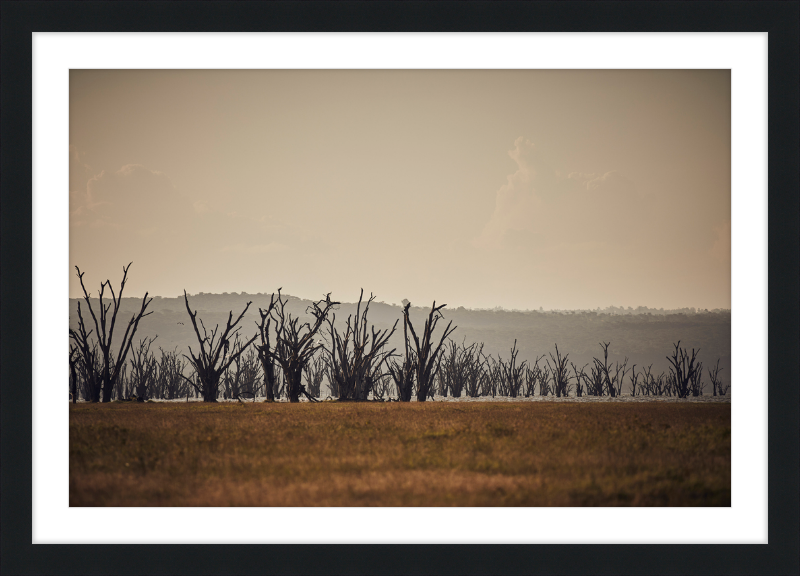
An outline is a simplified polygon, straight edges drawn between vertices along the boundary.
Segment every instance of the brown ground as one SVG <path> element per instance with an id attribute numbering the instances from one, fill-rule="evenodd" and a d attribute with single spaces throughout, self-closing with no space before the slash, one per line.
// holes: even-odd
<path id="1" fill-rule="evenodd" d="M 730 404 L 668 403 L 395 403 L 343 404 L 327 402 L 318 404 L 243 404 L 153 403 L 70 404 L 70 506 L 730 506 Z"/>

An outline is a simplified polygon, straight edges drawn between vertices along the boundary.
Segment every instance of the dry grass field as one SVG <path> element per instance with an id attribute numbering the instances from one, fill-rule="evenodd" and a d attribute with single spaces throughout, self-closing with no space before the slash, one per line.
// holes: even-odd
<path id="1" fill-rule="evenodd" d="M 238 404 L 152 403 L 70 404 L 70 506 L 690 506 L 731 506 L 730 404 L 676 403 L 324 403 L 316 404 Z"/>

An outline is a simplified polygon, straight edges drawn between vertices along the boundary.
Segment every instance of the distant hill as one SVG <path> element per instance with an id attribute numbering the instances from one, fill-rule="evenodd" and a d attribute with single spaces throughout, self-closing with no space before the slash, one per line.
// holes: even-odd
<path id="1" fill-rule="evenodd" d="M 700 348 L 699 359 L 708 367 L 719 358 L 724 382 L 730 382 L 731 315 L 729 310 L 700 311 L 689 309 L 676 311 L 641 308 L 610 308 L 600 311 L 543 311 L 473 310 L 460 308 L 443 310 L 445 320 L 438 325 L 436 335 L 451 319 L 457 328 L 452 338 L 459 343 L 484 342 L 484 353 L 507 358 L 516 338 L 520 361 L 532 361 L 544 354 L 555 351 L 554 344 L 580 367 L 601 354 L 600 342 L 610 342 L 609 354 L 611 362 L 628 357 L 629 365 L 646 366 L 652 364 L 655 372 L 668 371 L 667 357 L 676 341 L 689 348 Z M 141 321 L 135 338 L 158 336 L 153 348 L 175 349 L 188 353 L 188 345 L 197 352 L 197 343 L 183 299 L 155 297 L 148 308 L 154 312 Z M 258 307 L 267 308 L 270 294 L 190 294 L 189 304 L 210 331 L 218 322 L 223 327 L 231 310 L 237 317 L 248 301 L 252 303 L 242 322 L 241 335 L 250 337 L 257 332 Z M 374 301 L 370 307 L 369 320 L 378 329 L 390 328 L 397 321 L 397 329 L 389 345 L 403 351 L 401 306 Z M 141 299 L 124 298 L 117 325 L 120 338 L 131 315 L 140 308 Z M 430 302 L 424 307 L 415 302 L 411 312 L 412 321 L 419 334 L 430 309 Z M 284 295 L 289 300 L 287 311 L 300 316 L 307 316 L 305 312 L 311 301 Z M 349 315 L 355 314 L 356 303 L 342 303 L 336 310 L 336 326 L 343 327 Z M 70 327 L 77 327 L 77 299 L 70 299 Z M 91 318 L 85 313 L 84 318 L 91 324 Z"/>

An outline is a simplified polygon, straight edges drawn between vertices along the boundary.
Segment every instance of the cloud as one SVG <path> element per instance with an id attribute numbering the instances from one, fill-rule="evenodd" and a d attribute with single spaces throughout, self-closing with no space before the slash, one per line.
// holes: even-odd
<path id="1" fill-rule="evenodd" d="M 168 201 L 174 196 L 174 187 L 171 181 L 162 171 L 152 171 L 141 165 L 129 164 L 112 173 L 101 172 L 90 179 L 87 184 L 87 199 L 91 207 L 105 204 L 118 205 L 139 205 L 143 202 L 150 202 L 156 204 L 161 200 Z"/>
<path id="2" fill-rule="evenodd" d="M 632 191 L 631 183 L 622 176 L 616 171 L 611 171 L 601 175 L 597 174 L 592 174 L 572 173 L 568 175 L 567 179 L 578 183 L 588 191 L 603 189 L 610 190 L 615 189 L 624 193 L 625 190 Z"/>
<path id="3" fill-rule="evenodd" d="M 75 146 L 69 145 L 69 192 L 76 191 L 85 192 L 88 179 L 92 176 L 91 167 L 85 163 L 85 153 L 80 151 Z"/>
<path id="4" fill-rule="evenodd" d="M 211 212 L 211 209 L 206 201 L 198 201 L 194 202 L 193 206 L 196 212 L 200 214 L 207 213 Z"/>
<path id="5" fill-rule="evenodd" d="M 610 243 L 629 242 L 631 234 L 641 233 L 648 212 L 645 201 L 636 191 L 633 183 L 618 172 L 613 170 L 601 174 L 572 172 L 564 178 L 546 161 L 538 146 L 521 137 L 516 140 L 509 156 L 517 163 L 517 169 L 496 192 L 494 211 L 474 244 L 482 248 L 529 252 L 566 244 L 591 242 Z"/>
<path id="6" fill-rule="evenodd" d="M 137 219 L 158 221 L 162 215 L 171 215 L 181 204 L 171 181 L 163 172 L 151 170 L 139 164 L 128 164 L 115 171 L 109 172 L 102 170 L 98 173 L 85 161 L 85 154 L 70 144 L 69 149 L 69 185 L 71 225 L 77 227 L 88 223 L 95 227 L 124 227 L 125 222 Z"/>
<path id="7" fill-rule="evenodd" d="M 193 211 L 190 203 L 179 195 L 169 177 L 162 172 L 151 170 L 144 166 L 136 164 L 128 164 L 115 171 L 101 171 L 90 178 L 86 182 L 82 193 L 76 190 L 70 192 L 71 212 L 71 226 L 78 228 L 86 224 L 94 228 L 101 227 L 132 231 L 140 235 L 156 238 L 161 234 L 174 230 L 191 217 Z"/>
<path id="8" fill-rule="evenodd" d="M 479 245 L 498 247 L 502 245 L 510 232 L 512 236 L 530 229 L 529 217 L 541 210 L 542 199 L 536 194 L 537 180 L 542 174 L 541 163 L 537 158 L 537 151 L 532 143 L 520 137 L 515 142 L 515 148 L 507 153 L 517 164 L 517 171 L 507 177 L 507 182 L 496 192 L 494 212 L 477 241 Z"/>
<path id="9" fill-rule="evenodd" d="M 69 195 L 70 225 L 74 227 L 79 227 L 85 225 L 89 220 L 89 216 L 87 212 L 87 197 L 86 195 L 87 183 L 92 174 L 91 167 L 85 163 L 85 153 L 80 151 L 75 146 L 69 145 Z"/>

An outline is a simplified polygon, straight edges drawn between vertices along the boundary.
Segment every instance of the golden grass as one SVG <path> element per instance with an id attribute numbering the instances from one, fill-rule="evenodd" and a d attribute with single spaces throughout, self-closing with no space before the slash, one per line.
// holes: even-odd
<path id="1" fill-rule="evenodd" d="M 123 403 L 70 405 L 70 506 L 701 506 L 730 506 L 730 404 L 666 403 L 406 403 L 273 404 Z"/>

